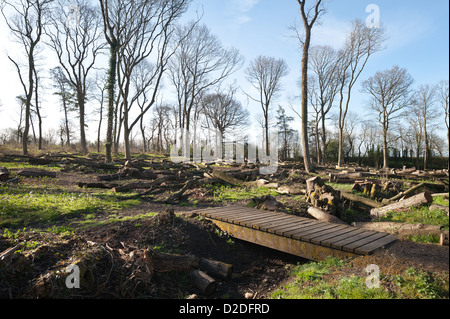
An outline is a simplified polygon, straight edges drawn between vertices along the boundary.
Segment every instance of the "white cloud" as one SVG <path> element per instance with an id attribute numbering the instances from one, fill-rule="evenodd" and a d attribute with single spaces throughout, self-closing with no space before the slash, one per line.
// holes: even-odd
<path id="1" fill-rule="evenodd" d="M 249 22 L 253 19 L 247 14 L 261 1 L 259 0 L 231 0 L 230 4 L 230 10 L 233 17 L 233 23 L 235 26 L 239 26 Z"/>
<path id="2" fill-rule="evenodd" d="M 235 10 L 238 12 L 245 13 L 249 11 L 255 6 L 257 5 L 260 0 L 232 0 L 231 3 L 232 6 L 234 10 Z"/>

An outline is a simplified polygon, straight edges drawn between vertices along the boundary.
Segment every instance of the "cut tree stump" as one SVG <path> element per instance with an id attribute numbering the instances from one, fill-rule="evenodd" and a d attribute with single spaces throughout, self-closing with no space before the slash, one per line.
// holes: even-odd
<path id="1" fill-rule="evenodd" d="M 384 217 L 388 212 L 393 211 L 404 208 L 408 208 L 415 207 L 432 203 L 433 199 L 431 193 L 428 191 L 400 201 L 383 207 L 378 208 L 374 208 L 370 211 L 370 215 L 374 218 Z"/>
<path id="2" fill-rule="evenodd" d="M 331 223 L 339 224 L 348 226 L 348 224 L 344 222 L 335 216 L 332 215 L 318 208 L 314 207 L 310 207 L 307 212 L 312 216 L 318 220 L 326 222 Z"/>

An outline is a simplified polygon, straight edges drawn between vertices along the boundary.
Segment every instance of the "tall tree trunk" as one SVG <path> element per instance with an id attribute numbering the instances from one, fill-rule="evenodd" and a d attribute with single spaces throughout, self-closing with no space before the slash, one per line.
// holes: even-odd
<path id="1" fill-rule="evenodd" d="M 80 142 L 83 154 L 86 155 L 88 154 L 87 141 L 86 142 L 85 123 L 85 98 L 84 94 L 82 94 L 78 93 L 78 99 L 77 97 L 78 102 L 80 121 Z"/>
<path id="2" fill-rule="evenodd" d="M 112 160 L 113 133 L 114 116 L 115 106 L 115 94 L 116 74 L 117 58 L 117 54 L 118 44 L 117 39 L 113 38 L 110 44 L 110 56 L 108 76 L 107 83 L 108 101 L 107 122 L 107 129 L 105 149 L 106 149 L 106 162 L 111 164 Z"/>
<path id="3" fill-rule="evenodd" d="M 388 169 L 388 154 L 387 137 L 387 128 L 383 128 L 383 169 Z"/>
<path id="4" fill-rule="evenodd" d="M 306 172 L 310 173 L 312 169 L 311 165 L 309 148 L 308 137 L 308 74 L 309 54 L 309 50 L 311 38 L 311 28 L 306 27 L 305 33 L 306 33 L 305 39 L 303 47 L 302 68 L 302 113 L 301 111 L 302 119 L 302 126 L 301 130 L 302 134 L 302 142 L 304 162 Z"/>

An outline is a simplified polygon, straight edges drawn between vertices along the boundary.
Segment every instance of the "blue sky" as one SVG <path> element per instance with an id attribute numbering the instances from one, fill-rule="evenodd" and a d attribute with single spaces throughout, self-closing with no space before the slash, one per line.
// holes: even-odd
<path id="1" fill-rule="evenodd" d="M 366 7 L 370 4 L 377 4 L 381 11 L 381 22 L 386 27 L 388 36 L 387 49 L 373 56 L 361 78 L 360 82 L 379 71 L 398 65 L 407 69 L 416 81 L 415 85 L 426 84 L 434 84 L 449 77 L 449 0 L 412 1 L 402 0 L 325 0 L 327 12 L 313 31 L 313 45 L 330 45 L 338 49 L 342 46 L 352 20 L 359 18 L 363 20 L 367 19 Z M 288 27 L 300 21 L 299 5 L 296 0 L 194 0 L 189 14 L 184 20 L 195 18 L 197 10 L 203 14 L 202 22 L 211 28 L 212 32 L 218 36 L 226 47 L 237 47 L 245 58 L 244 68 L 232 76 L 245 92 L 251 93 L 249 84 L 243 72 L 253 58 L 263 55 L 286 59 L 290 72 L 283 82 L 284 89 L 273 108 L 275 113 L 278 104 L 287 106 L 289 99 L 297 95 L 299 91 L 297 84 L 300 74 L 300 64 L 301 54 L 296 40 L 291 37 L 292 33 Z M 8 40 L 8 34 L 2 16 L 0 18 L 0 100 L 4 103 L 0 110 L 0 128 L 15 126 L 17 115 L 15 97 L 22 93 L 15 72 L 5 53 L 15 49 Z M 351 105 L 352 111 L 365 116 L 367 107 L 365 102 L 367 98 L 357 87 Z M 250 109 L 253 118 L 260 111 L 259 106 L 241 95 L 242 102 Z M 47 111 L 46 127 L 60 122 L 52 114 L 58 116 L 57 106 L 54 111 Z M 48 105 L 52 103 L 52 97 L 47 97 Z M 51 67 L 56 66 L 55 61 L 49 61 Z M 298 98 L 296 108 L 300 108 Z"/>

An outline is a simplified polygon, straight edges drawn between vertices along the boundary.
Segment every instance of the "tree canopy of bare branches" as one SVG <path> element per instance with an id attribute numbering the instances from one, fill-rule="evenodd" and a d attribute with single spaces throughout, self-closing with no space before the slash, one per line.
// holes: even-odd
<path id="1" fill-rule="evenodd" d="M 16 57 L 12 57 L 8 54 L 8 59 L 13 63 L 16 68 L 22 86 L 24 91 L 25 101 L 25 125 L 22 138 L 22 148 L 24 156 L 28 154 L 28 136 L 30 128 L 31 107 L 33 95 L 37 92 L 36 87 L 36 61 L 39 50 L 39 44 L 41 43 L 44 27 L 47 21 L 45 13 L 53 0 L 38 0 L 34 1 L 28 0 L 3 0 L 0 4 L 0 8 L 7 25 L 10 30 L 15 41 L 21 45 L 27 62 L 22 65 Z"/>
<path id="2" fill-rule="evenodd" d="M 208 27 L 204 25 L 200 25 L 196 22 L 192 22 L 184 26 L 177 26 L 175 39 L 176 51 L 169 64 L 170 78 L 177 94 L 178 110 L 178 125 L 181 130 L 190 130 L 192 112 L 194 108 L 200 101 L 203 96 L 213 87 L 220 84 L 242 66 L 243 59 L 238 50 L 234 48 L 228 49 L 224 48 L 217 36 L 214 35 Z"/>
<path id="3" fill-rule="evenodd" d="M 46 32 L 50 39 L 49 45 L 56 54 L 60 65 L 64 71 L 67 78 L 75 89 L 79 113 L 80 127 L 80 141 L 82 150 L 84 154 L 88 153 L 87 143 L 85 130 L 86 126 L 86 105 L 89 86 L 88 80 L 90 73 L 93 69 L 99 55 L 104 47 L 104 43 L 101 38 L 102 36 L 102 25 L 100 13 L 96 7 L 92 6 L 90 2 L 86 0 L 57 0 L 52 9 L 51 16 L 50 25 L 46 28 Z"/>
<path id="4" fill-rule="evenodd" d="M 251 62 L 246 71 L 248 79 L 253 87 L 257 90 L 259 96 L 258 98 L 254 98 L 248 95 L 252 99 L 260 104 L 263 112 L 265 128 L 266 154 L 270 155 L 269 134 L 269 118 L 270 108 L 274 99 L 276 98 L 278 93 L 281 91 L 282 85 L 281 81 L 283 77 L 287 76 L 288 72 L 288 67 L 285 60 L 272 57 L 259 56 L 255 60 Z"/>
<path id="5" fill-rule="evenodd" d="M 339 97 L 340 95 L 338 124 L 339 134 L 339 145 L 338 166 L 341 166 L 343 162 L 343 144 L 345 123 L 349 108 L 352 95 L 352 90 L 357 82 L 362 72 L 365 68 L 371 56 L 383 49 L 385 40 L 385 29 L 381 27 L 379 28 L 368 28 L 363 21 L 357 19 L 353 22 L 351 32 L 348 34 L 344 49 L 340 50 L 336 69 L 339 77 Z"/>
<path id="6" fill-rule="evenodd" d="M 379 123 L 382 127 L 383 137 L 383 168 L 388 169 L 388 148 L 387 137 L 391 122 L 395 119 L 402 115 L 402 111 L 409 105 L 411 98 L 411 87 L 414 82 L 414 80 L 407 70 L 398 66 L 395 66 L 388 70 L 378 72 L 373 76 L 362 83 L 364 93 L 365 92 L 371 95 L 370 106 L 376 115 Z"/>

